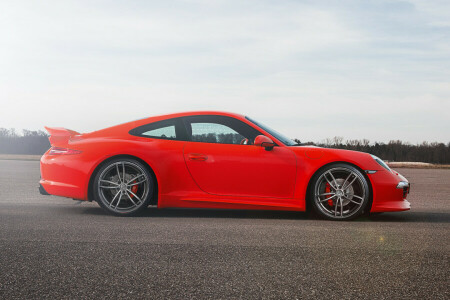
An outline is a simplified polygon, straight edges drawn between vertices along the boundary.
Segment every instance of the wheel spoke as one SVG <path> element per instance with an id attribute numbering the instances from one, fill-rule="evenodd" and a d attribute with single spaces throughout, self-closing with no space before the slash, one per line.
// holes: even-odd
<path id="1" fill-rule="evenodd" d="M 338 187 L 338 186 L 337 182 L 335 178 L 331 172 L 332 171 L 328 171 L 328 172 L 332 178 L 335 184 L 335 189 L 339 188 Z"/>
<path id="2" fill-rule="evenodd" d="M 130 193 L 126 193 L 126 194 L 131 202 L 132 202 L 135 207 L 136 205 L 136 204 L 132 198 L 129 194 Z"/>
<path id="3" fill-rule="evenodd" d="M 125 164 L 126 163 L 122 162 L 123 174 L 123 182 L 125 182 L 126 175 L 125 168 Z"/>
<path id="4" fill-rule="evenodd" d="M 361 200 L 365 200 L 363 199 L 365 198 L 355 195 L 352 196 Z"/>
<path id="5" fill-rule="evenodd" d="M 109 206 L 112 207 L 112 205 L 117 196 L 121 193 L 120 189 L 116 194 L 111 201 Z"/>
<path id="6" fill-rule="evenodd" d="M 100 179 L 101 183 L 102 182 L 108 183 L 114 185 L 114 187 L 120 186 L 119 185 L 119 184 L 115 182 L 103 179 Z"/>
<path id="7" fill-rule="evenodd" d="M 117 186 L 99 186 L 100 188 L 109 189 L 116 189 L 119 187 Z"/>
<path id="8" fill-rule="evenodd" d="M 144 174 L 140 174 L 136 176 L 127 182 L 127 184 L 129 184 L 135 180 L 136 180 L 142 176 L 144 176 Z"/>
<path id="9" fill-rule="evenodd" d="M 340 215 L 342 218 L 343 216 L 343 201 L 341 197 L 340 199 L 340 209 L 341 207 L 340 212 L 341 210 Z"/>
<path id="10" fill-rule="evenodd" d="M 128 183 L 127 187 L 130 187 L 141 184 L 142 183 L 148 181 L 145 179 L 138 182 L 129 184 Z"/>
<path id="11" fill-rule="evenodd" d="M 136 198 L 139 202 L 140 204 L 142 201 L 136 194 L 131 191 L 132 190 L 127 189 L 127 192 L 131 193 L 135 198 L 136 196 Z"/>
<path id="12" fill-rule="evenodd" d="M 345 190 L 353 184 L 357 178 L 356 174 L 355 176 L 351 182 L 345 187 L 342 189 Z"/>
<path id="13" fill-rule="evenodd" d="M 339 200 L 339 198 L 336 202 L 335 206 L 335 210 L 334 214 L 337 218 L 337 212 Z"/>
<path id="14" fill-rule="evenodd" d="M 350 172 L 350 173 L 347 177 L 342 184 L 343 189 L 345 190 L 345 188 L 343 187 L 345 187 L 348 180 L 351 176 L 353 173 L 354 172 Z"/>
<path id="15" fill-rule="evenodd" d="M 330 200 L 335 197 L 337 196 L 335 195 L 334 195 L 330 197 L 325 199 L 320 200 L 319 198 L 319 202 L 324 202 Z"/>
<path id="16" fill-rule="evenodd" d="M 358 204 L 356 205 L 361 205 L 361 203 L 353 200 L 354 199 L 347 198 L 346 196 L 346 199 L 353 203 Z"/>
<path id="17" fill-rule="evenodd" d="M 114 206 L 114 210 L 116 210 L 120 203 L 122 198 L 123 193 L 122 192 L 121 190 L 120 192 L 120 196 L 115 207 Z"/>
<path id="18" fill-rule="evenodd" d="M 119 182 L 123 181 L 122 180 L 120 174 L 119 168 L 118 165 L 119 165 L 117 162 L 116 167 L 116 169 L 118 177 Z"/>
<path id="19" fill-rule="evenodd" d="M 318 195 L 321 196 L 334 195 L 336 194 L 331 192 L 329 193 L 325 193 Z"/>
<path id="20" fill-rule="evenodd" d="M 333 189 L 337 190 L 337 187 L 334 186 L 332 182 L 330 182 L 330 181 L 326 176 L 326 174 L 324 174 L 324 177 L 325 179 L 328 183 Z"/>

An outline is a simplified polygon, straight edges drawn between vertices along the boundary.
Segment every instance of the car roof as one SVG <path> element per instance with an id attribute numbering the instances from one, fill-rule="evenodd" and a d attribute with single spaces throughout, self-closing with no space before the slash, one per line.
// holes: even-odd
<path id="1" fill-rule="evenodd" d="M 235 113 L 219 111 L 190 111 L 188 112 L 184 112 L 174 113 L 157 116 L 156 117 L 160 117 L 171 118 L 187 116 L 202 115 L 221 115 L 235 117 L 241 118 L 245 116 Z M 153 118 L 155 118 L 154 117 L 150 117 Z"/>
<path id="2" fill-rule="evenodd" d="M 92 137 L 97 136 L 103 136 L 120 135 L 127 134 L 131 129 L 147 124 L 168 119 L 176 118 L 181 117 L 201 115 L 218 115 L 231 117 L 239 119 L 245 118 L 245 116 L 240 114 L 227 112 L 217 111 L 191 111 L 189 112 L 181 112 L 154 116 L 141 119 L 117 125 L 96 131 L 89 133 L 85 134 L 86 138 L 88 136 Z"/>
<path id="3" fill-rule="evenodd" d="M 133 122 L 138 122 L 143 124 L 147 124 L 153 122 L 169 119 L 181 117 L 191 116 L 202 115 L 219 115 L 232 117 L 240 119 L 245 118 L 245 116 L 240 114 L 228 112 L 216 111 L 192 111 L 188 112 L 181 112 L 154 116 L 142 119 Z"/>

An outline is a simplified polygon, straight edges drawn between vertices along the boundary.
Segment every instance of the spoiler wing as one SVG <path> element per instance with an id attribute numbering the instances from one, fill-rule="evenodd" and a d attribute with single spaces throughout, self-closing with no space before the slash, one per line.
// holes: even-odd
<path id="1" fill-rule="evenodd" d="M 75 131 L 63 128 L 57 127 L 44 127 L 50 135 L 49 140 L 51 145 L 53 146 L 56 144 L 64 144 L 68 143 L 69 139 L 74 136 L 80 135 L 81 134 Z"/>

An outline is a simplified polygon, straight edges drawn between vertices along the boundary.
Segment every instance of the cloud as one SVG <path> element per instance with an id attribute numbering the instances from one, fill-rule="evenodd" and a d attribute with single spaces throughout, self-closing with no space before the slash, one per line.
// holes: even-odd
<path id="1" fill-rule="evenodd" d="M 89 131 L 151 115 L 183 110 L 216 109 L 248 114 L 293 137 L 316 141 L 336 135 L 352 138 L 368 138 L 374 140 L 404 139 L 413 142 L 432 140 L 449 141 L 450 137 L 443 128 L 449 128 L 450 66 L 448 17 L 450 12 L 449 5 L 438 1 L 407 1 L 193 1 L 83 2 L 79 1 L 37 2 L 8 1 L 0 3 L 0 102 L 5 109 L 0 112 L 0 127 L 40 128 L 44 125 L 63 126 L 82 131 Z"/>

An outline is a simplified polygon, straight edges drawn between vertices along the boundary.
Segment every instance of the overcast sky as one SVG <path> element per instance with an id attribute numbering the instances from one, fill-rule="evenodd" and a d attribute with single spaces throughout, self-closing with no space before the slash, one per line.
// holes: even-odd
<path id="1" fill-rule="evenodd" d="M 290 136 L 305 141 L 320 141 L 328 137 L 342 136 L 346 139 L 367 139 L 387 142 L 392 139 L 400 139 L 414 143 L 424 141 L 450 142 L 450 1 L 409 0 L 405 1 L 264 1 L 199 0 L 185 1 L 2 1 L 0 8 L 0 127 L 37 130 L 47 126 L 64 127 L 82 132 L 88 132 L 128 121 L 165 113 L 196 110 L 222 110 L 246 114 Z"/>

